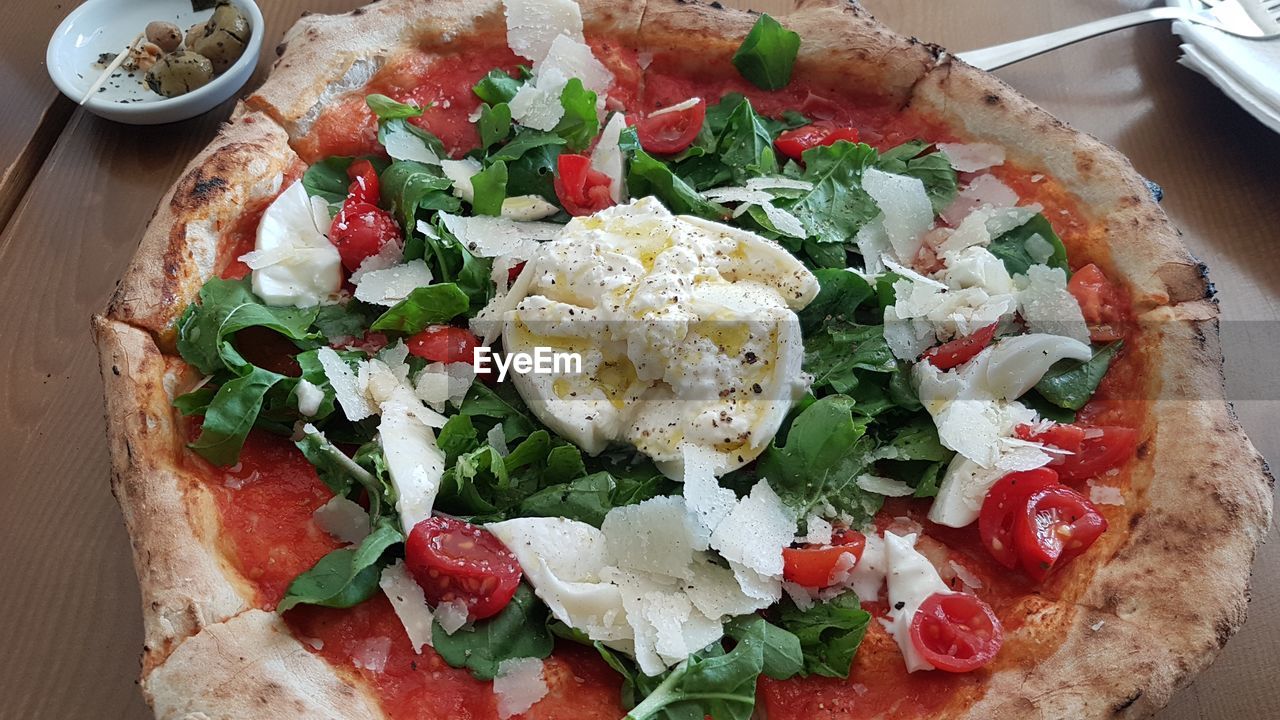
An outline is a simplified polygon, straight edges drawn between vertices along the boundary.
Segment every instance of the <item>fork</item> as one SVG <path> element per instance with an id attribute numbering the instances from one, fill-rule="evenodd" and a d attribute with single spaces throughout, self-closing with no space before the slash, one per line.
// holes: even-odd
<path id="1" fill-rule="evenodd" d="M 1156 7 L 1120 15 L 1020 40 L 984 48 L 958 53 L 957 57 L 980 69 L 993 70 L 1058 48 L 1120 29 L 1162 20 L 1178 20 L 1206 26 L 1240 37 L 1261 40 L 1280 37 L 1280 0 L 1194 0 L 1201 8 L 1197 10 L 1181 7 Z"/>

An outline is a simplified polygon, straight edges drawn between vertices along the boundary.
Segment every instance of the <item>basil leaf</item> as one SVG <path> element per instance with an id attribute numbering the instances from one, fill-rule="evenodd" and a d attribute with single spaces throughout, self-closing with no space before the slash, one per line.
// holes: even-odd
<path id="1" fill-rule="evenodd" d="M 367 106 L 372 110 L 376 117 L 381 121 L 419 117 L 423 114 L 424 108 L 414 106 L 401 103 L 381 94 L 371 94 L 365 97 Z"/>
<path id="2" fill-rule="evenodd" d="M 1078 410 L 1084 406 L 1093 395 L 1112 361 L 1123 345 L 1123 341 L 1118 340 L 1096 349 L 1087 361 L 1069 360 L 1062 360 L 1054 364 L 1035 386 L 1035 390 L 1046 400 L 1060 407 L 1072 410 Z"/>
<path id="3" fill-rule="evenodd" d="M 754 111 L 749 100 L 744 97 L 725 119 L 724 127 L 719 136 L 716 145 L 721 161 L 731 169 L 733 183 L 744 184 L 749 178 L 776 174 L 778 170 L 772 135 L 763 118 Z"/>
<path id="4" fill-rule="evenodd" d="M 481 100 L 492 105 L 510 102 L 524 83 L 520 80 L 512 77 L 500 69 L 493 69 L 473 87 L 473 91 Z"/>
<path id="5" fill-rule="evenodd" d="M 250 282 L 247 277 L 239 280 L 212 278 L 203 285 L 198 294 L 198 302 L 188 306 L 178 323 L 177 349 L 184 359 L 205 374 L 211 374 L 227 366 L 222 358 L 223 341 L 236 332 L 251 327 L 265 327 L 293 340 L 303 341 L 319 339 L 319 335 L 308 331 L 318 312 L 317 308 L 272 307 L 265 304 L 250 291 Z"/>
<path id="6" fill-rule="evenodd" d="M 929 145 L 925 142 L 914 140 L 882 152 L 876 166 L 887 172 L 918 178 L 922 181 L 935 213 L 940 212 L 950 205 L 957 195 L 957 175 L 945 153 L 938 151 L 922 153 Z"/>
<path id="7" fill-rule="evenodd" d="M 496 161 L 471 177 L 470 181 L 473 189 L 472 209 L 476 215 L 499 216 L 506 196 L 506 188 L 508 176 L 506 164 L 502 161 Z"/>
<path id="8" fill-rule="evenodd" d="M 429 325 L 446 323 L 467 311 L 470 305 L 470 299 L 455 283 L 438 283 L 414 289 L 405 299 L 386 311 L 372 324 L 371 329 L 375 331 L 389 331 L 407 334 L 412 334 L 422 331 Z"/>
<path id="9" fill-rule="evenodd" d="M 512 119 L 509 105 L 506 102 L 491 106 L 487 103 L 481 105 L 481 113 L 477 123 L 477 127 L 481 138 L 482 147 L 486 149 L 505 140 L 511 132 L 512 124 Z"/>
<path id="10" fill-rule="evenodd" d="M 1034 410 L 1043 418 L 1062 424 L 1070 424 L 1076 421 L 1076 411 L 1058 406 L 1044 398 L 1040 393 L 1033 389 L 1019 398 L 1020 402 Z"/>
<path id="11" fill-rule="evenodd" d="M 767 14 L 762 14 L 731 59 L 743 77 L 763 90 L 777 90 L 787 86 L 790 81 L 794 64 L 800 44 L 800 35 L 785 28 Z"/>
<path id="12" fill-rule="evenodd" d="M 803 152 L 805 167 L 799 178 L 813 183 L 813 188 L 804 192 L 786 207 L 803 223 L 810 238 L 823 243 L 849 243 L 860 228 L 879 214 L 880 210 L 861 186 L 862 172 L 874 163 L 878 153 L 867 144 L 838 141 L 832 145 L 815 147 Z"/>
<path id="13" fill-rule="evenodd" d="M 276 609 L 280 614 L 300 604 L 307 604 L 338 608 L 352 607 L 370 598 L 377 590 L 381 568 L 377 562 L 388 548 L 404 540 L 403 535 L 389 522 L 382 522 L 355 548 L 342 548 L 332 551 L 321 559 L 309 570 L 301 574 L 292 581 Z"/>
<path id="14" fill-rule="evenodd" d="M 777 436 L 758 462 L 758 476 L 767 479 L 782 501 L 801 518 L 828 506 L 838 512 L 848 513 L 854 524 L 869 520 L 883 502 L 883 496 L 861 490 L 855 479 L 868 468 L 874 443 L 866 434 L 869 418 L 854 415 L 856 408 L 853 398 L 843 395 L 833 395 L 819 399 L 796 416 L 786 434 L 784 446 Z"/>
<path id="15" fill-rule="evenodd" d="M 493 618 L 477 622 L 470 628 L 462 628 L 450 635 L 437 623 L 433 626 L 433 649 L 452 667 L 469 669 L 473 677 L 482 680 L 492 680 L 497 674 L 499 664 L 504 660 L 529 657 L 546 659 L 553 650 L 554 640 L 547 628 L 548 610 L 523 582 L 505 609 Z"/>
<path id="16" fill-rule="evenodd" d="M 392 209 L 407 235 L 415 230 L 418 210 L 442 210 L 455 213 L 461 210 L 461 203 L 452 193 L 452 182 L 437 169 L 421 163 L 410 161 L 396 161 L 380 174 L 381 196 L 384 205 Z"/>
<path id="17" fill-rule="evenodd" d="M 1002 260 L 1011 275 L 1026 274 L 1031 265 L 1044 264 L 1054 268 L 1061 268 L 1070 275 L 1065 247 L 1049 222 L 1043 215 L 1038 213 L 1024 224 L 1006 232 L 993 240 L 988 248 L 991 253 Z M 1049 256 L 1045 260 L 1046 250 Z"/>
<path id="18" fill-rule="evenodd" d="M 627 127 L 620 133 L 619 144 L 621 149 L 630 155 L 628 178 L 628 187 L 632 196 L 639 197 L 654 195 L 671 211 L 678 214 L 686 213 L 717 220 L 729 215 L 726 209 L 705 199 L 691 186 L 675 174 L 667 164 L 651 156 L 641 148 L 634 127 Z"/>
<path id="19" fill-rule="evenodd" d="M 862 609 L 858 597 L 852 592 L 846 592 L 830 600 L 802 611 L 789 601 L 783 603 L 779 609 L 778 620 L 781 627 L 795 635 L 802 650 L 804 673 L 844 679 L 848 677 L 852 661 L 860 645 L 871 618 L 870 613 Z"/>
<path id="20" fill-rule="evenodd" d="M 553 131 L 565 140 L 570 150 L 574 152 L 580 152 L 586 149 L 600 132 L 600 125 L 596 110 L 597 93 L 584 89 L 581 79 L 575 77 L 569 80 L 562 91 L 560 100 L 564 110 L 564 114 Z"/>
<path id="21" fill-rule="evenodd" d="M 805 666 L 801 642 L 795 634 L 769 622 L 757 615 L 747 615 L 732 619 L 724 625 L 726 634 L 734 639 L 741 645 L 758 646 L 762 657 L 762 670 L 765 675 L 777 680 L 784 680 L 801 673 Z"/>

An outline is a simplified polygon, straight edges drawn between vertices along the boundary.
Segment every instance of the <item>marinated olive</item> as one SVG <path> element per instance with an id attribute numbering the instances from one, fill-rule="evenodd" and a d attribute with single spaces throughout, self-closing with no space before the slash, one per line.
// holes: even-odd
<path id="1" fill-rule="evenodd" d="M 203 86 L 213 79 L 214 72 L 212 63 L 208 58 L 193 52 L 183 50 L 163 57 L 146 73 L 146 84 L 155 92 L 166 97 L 177 97 Z"/>
<path id="2" fill-rule="evenodd" d="M 217 72 L 224 72 L 243 55 L 251 30 L 248 20 L 240 10 L 228 2 L 222 2 L 216 7 L 212 16 L 207 22 L 203 34 L 198 36 L 190 46 L 192 50 L 208 58 Z"/>
<path id="3" fill-rule="evenodd" d="M 146 26 L 145 34 L 148 41 L 158 46 L 166 53 L 175 51 L 182 44 L 183 36 L 180 28 L 172 23 L 161 21 L 153 21 Z"/>

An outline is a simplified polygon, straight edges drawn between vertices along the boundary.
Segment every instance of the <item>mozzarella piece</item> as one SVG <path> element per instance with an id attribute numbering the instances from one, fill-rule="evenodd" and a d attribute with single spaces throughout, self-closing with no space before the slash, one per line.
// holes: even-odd
<path id="1" fill-rule="evenodd" d="M 514 53 L 537 63 L 545 58 L 554 40 L 562 34 L 579 41 L 583 40 L 583 21 L 578 3 L 573 0 L 503 0 L 507 34 L 507 43 Z"/>
<path id="2" fill-rule="evenodd" d="M 936 570 L 926 557 L 915 550 L 916 534 L 910 534 L 903 537 L 885 532 L 884 539 L 887 574 L 888 601 L 890 608 L 888 629 L 900 647 L 908 672 L 935 669 L 932 665 L 920 655 L 910 637 L 910 625 L 921 604 L 933 594 L 953 594 Z"/>
<path id="3" fill-rule="evenodd" d="M 395 563 L 384 568 L 379 579 L 379 585 L 390 601 L 395 612 L 404 627 L 415 653 L 421 654 L 423 646 L 432 646 L 432 637 L 433 615 L 425 597 L 423 589 L 409 573 L 403 560 L 397 559 Z"/>
<path id="4" fill-rule="evenodd" d="M 332 301 L 341 288 L 342 280 L 341 260 L 337 250 L 326 237 L 329 221 L 327 207 L 322 199 L 309 197 L 300 180 L 291 185 L 266 208 L 258 225 L 255 250 L 241 257 L 252 270 L 252 287 L 255 294 L 270 306 L 310 307 Z"/>
<path id="5" fill-rule="evenodd" d="M 989 489 L 1008 472 L 997 467 L 985 468 L 962 455 L 956 455 L 947 467 L 937 495 L 933 501 L 928 516 L 931 521 L 940 525 L 958 528 L 968 526 L 977 520 Z"/>
<path id="6" fill-rule="evenodd" d="M 862 556 L 855 565 L 846 582 L 862 602 L 873 602 L 879 599 L 880 589 L 884 586 L 888 568 L 885 543 L 882 536 L 869 532 L 865 534 L 865 543 Z"/>
<path id="7" fill-rule="evenodd" d="M 325 396 L 324 390 L 304 378 L 298 380 L 298 383 L 295 390 L 298 410 L 300 414 L 306 417 L 312 417 L 318 413 Z"/>
<path id="8" fill-rule="evenodd" d="M 625 196 L 624 158 L 619 145 L 620 132 L 627 126 L 624 113 L 618 112 L 613 114 L 605 125 L 590 158 L 591 168 L 606 175 L 610 180 L 610 195 L 615 204 L 622 203 Z"/>
<path id="9" fill-rule="evenodd" d="M 348 543 L 358 543 L 370 533 L 370 519 L 367 511 L 356 502 L 341 496 L 335 496 L 313 512 L 313 520 L 320 529 L 338 539 Z"/>
<path id="10" fill-rule="evenodd" d="M 715 450 L 719 473 L 744 465 L 763 451 L 804 386 L 802 339 L 794 310 L 804 307 L 818 292 L 814 275 L 779 246 L 752 233 L 694 218 L 673 216 L 651 197 L 571 221 L 558 239 L 539 245 L 510 292 L 491 306 L 505 309 L 502 332 L 505 349 L 524 353 L 546 345 L 582 357 L 582 373 L 513 373 L 516 387 L 539 419 L 590 454 L 601 452 L 610 442 L 626 441 L 654 459 L 670 478 L 683 476 L 683 442 Z M 488 308 L 479 319 L 484 323 L 492 316 Z"/>
<path id="11" fill-rule="evenodd" d="M 499 718 L 505 720 L 526 711 L 547 695 L 549 691 L 544 676 L 544 664 L 542 660 L 534 657 L 508 658 L 500 662 L 493 683 L 493 691 L 497 699 L 497 710 Z"/>
<path id="12" fill-rule="evenodd" d="M 392 484 L 397 494 L 396 506 L 401 518 L 402 529 L 406 535 L 420 522 L 431 516 L 432 508 L 445 469 L 445 456 L 435 443 L 434 432 L 415 414 L 413 406 L 420 405 L 411 395 L 396 397 L 382 404 L 382 415 L 378 430 L 379 441 L 384 451 Z"/>
<path id="13" fill-rule="evenodd" d="M 996 398 L 1010 400 L 1020 397 L 1036 385 L 1053 364 L 1064 359 L 1087 360 L 1093 355 L 1089 345 L 1068 337 L 1038 333 L 1031 333 L 1003 338 L 994 344 L 993 350 L 986 360 L 985 375 L 985 385 Z"/>
<path id="14" fill-rule="evenodd" d="M 425 261 L 417 259 L 407 263 L 384 269 L 367 272 L 363 275 L 356 287 L 355 296 L 358 300 L 376 305 L 393 306 L 407 298 L 412 291 L 431 283 L 433 276 Z"/>
<path id="15" fill-rule="evenodd" d="M 934 220 L 934 212 L 922 181 L 918 178 L 888 173 L 871 166 L 862 172 L 863 188 L 872 198 L 881 211 L 885 230 L 897 259 L 905 263 L 911 263 L 921 248 L 923 233 L 932 227 Z"/>
<path id="16" fill-rule="evenodd" d="M 1067 289 L 1067 277 L 1064 270 L 1043 265 L 1034 265 L 1029 268 L 1025 280 L 1019 275 L 1020 289 L 1017 296 L 1020 312 L 1030 328 L 1031 332 L 1061 335 L 1087 345 L 1089 341 L 1089 331 L 1078 302 Z"/>

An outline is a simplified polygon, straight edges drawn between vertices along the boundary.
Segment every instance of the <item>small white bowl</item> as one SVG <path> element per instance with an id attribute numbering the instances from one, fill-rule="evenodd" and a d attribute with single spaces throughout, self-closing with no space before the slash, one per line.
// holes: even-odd
<path id="1" fill-rule="evenodd" d="M 213 11 L 193 12 L 190 0 L 88 0 L 62 21 L 49 43 L 46 59 L 50 77 L 61 92 L 78 104 L 102 71 L 94 65 L 101 54 L 117 54 L 153 20 L 173 21 L 184 33 L 189 27 L 210 17 Z M 134 125 L 154 125 L 188 119 L 209 111 L 237 93 L 253 74 L 258 61 L 265 31 L 265 24 L 260 10 L 253 0 L 231 0 L 249 20 L 251 32 L 244 54 L 229 68 L 206 85 L 179 97 L 165 98 L 151 91 L 142 80 L 145 73 L 120 71 L 83 105 L 89 111 L 106 119 Z"/>

